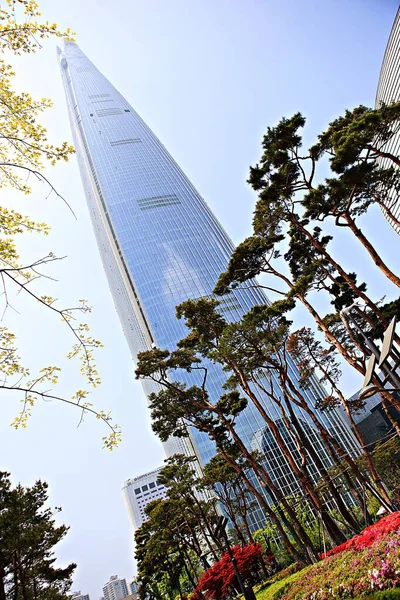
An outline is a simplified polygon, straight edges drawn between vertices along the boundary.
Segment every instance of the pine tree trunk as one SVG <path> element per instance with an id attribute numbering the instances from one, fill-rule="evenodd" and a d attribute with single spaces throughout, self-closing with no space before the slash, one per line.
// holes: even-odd
<path id="1" fill-rule="evenodd" d="M 197 507 L 203 519 L 204 524 L 205 522 L 206 529 L 210 537 L 214 542 L 221 553 L 223 549 L 221 542 L 220 541 L 220 540 L 215 538 L 214 535 L 213 529 L 209 522 L 209 520 L 206 515 L 201 504 L 195 495 L 196 494 L 192 494 L 192 499 L 194 503 Z"/>
<path id="2" fill-rule="evenodd" d="M 289 412 L 291 419 L 301 443 L 306 450 L 313 461 L 320 474 L 322 479 L 326 484 L 333 498 L 340 513 L 354 531 L 355 533 L 359 532 L 360 528 L 359 524 L 350 512 L 344 502 L 340 494 L 331 479 L 318 453 L 313 446 L 299 423 L 297 418 L 289 401 L 285 399 L 287 408 Z"/>
<path id="3" fill-rule="evenodd" d="M 196 554 L 200 557 L 202 553 L 202 551 L 200 543 L 197 537 L 196 533 L 190 525 L 188 521 L 184 512 L 184 511 L 180 510 L 182 517 L 183 518 L 186 525 L 187 526 L 194 543 L 195 549 Z"/>
<path id="4" fill-rule="evenodd" d="M 365 369 L 362 364 L 360 364 L 349 354 L 347 350 L 333 334 L 326 325 L 323 319 L 307 299 L 305 295 L 295 291 L 292 295 L 301 302 L 309 312 L 314 319 L 318 326 L 323 332 L 327 340 L 334 346 L 347 362 L 363 375 L 365 374 Z M 283 281 L 292 293 L 294 289 L 294 284 L 288 277 L 272 268 L 268 271 L 263 271 L 263 272 L 272 274 Z"/>
<path id="5" fill-rule="evenodd" d="M 315 511 L 319 513 L 324 520 L 324 523 L 331 539 L 337 545 L 345 541 L 344 535 L 336 523 L 324 508 L 315 490 L 314 485 L 307 474 L 306 470 L 300 469 L 291 453 L 285 443 L 275 422 L 268 415 L 258 399 L 249 386 L 246 379 L 234 361 L 230 360 L 230 365 L 235 374 L 239 377 L 240 384 L 259 412 L 265 421 L 277 444 L 299 482 Z M 268 482 L 270 488 L 272 483 Z M 292 515 L 295 516 L 293 510 Z"/>
<path id="6" fill-rule="evenodd" d="M 360 446 L 364 457 L 372 480 L 376 485 L 378 492 L 387 503 L 391 504 L 391 501 L 376 470 L 370 453 L 368 449 L 364 438 L 357 426 L 355 422 L 351 411 L 349 405 L 341 391 L 326 370 L 314 359 L 315 364 L 321 371 L 339 398 L 349 421 L 353 432 Z M 349 466 L 356 480 L 363 484 L 367 483 L 366 479 L 351 456 L 346 451 L 344 455 L 345 460 Z M 325 430 L 329 441 L 337 452 L 338 456 L 342 456 L 342 447 L 338 447 L 337 440 Z M 317 420 L 314 414 L 313 419 Z M 367 518 L 370 518 L 369 513 Z"/>
<path id="7" fill-rule="evenodd" d="M 184 559 L 187 558 L 184 561 L 184 566 L 187 573 L 189 579 L 194 589 L 196 587 L 198 583 L 198 579 L 196 569 L 192 562 L 192 561 L 188 552 L 183 551 L 184 557 Z M 186 563 L 186 561 L 188 562 L 192 570 L 192 574 Z"/>
<path id="8" fill-rule="evenodd" d="M 227 455 L 222 448 L 219 448 L 221 454 L 233 468 L 241 477 L 245 485 L 258 501 L 260 505 L 275 525 L 286 548 L 290 555 L 301 565 L 309 564 L 311 562 L 316 562 L 317 559 L 312 560 L 309 554 L 305 555 L 301 552 L 301 548 L 305 548 L 291 523 L 286 519 L 286 515 L 282 516 L 282 523 L 263 496 L 251 482 L 245 473 L 236 462 Z M 295 548 L 289 539 L 282 525 L 283 523 L 292 534 L 294 539 L 299 541 L 299 551 Z"/>
<path id="9" fill-rule="evenodd" d="M 227 510 L 230 519 L 232 523 L 237 535 L 239 540 L 243 546 L 247 544 L 247 541 L 244 535 L 242 530 L 239 525 L 236 518 L 236 513 L 233 507 L 232 503 L 230 499 L 228 500 L 227 498 L 225 506 Z"/>
<path id="10" fill-rule="evenodd" d="M 248 522 L 247 518 L 248 512 L 246 504 L 246 498 L 242 488 L 240 484 L 239 487 L 239 492 L 242 502 L 242 517 L 243 521 L 248 537 L 249 542 L 254 543 L 255 541 L 252 535 Z"/>
<path id="11" fill-rule="evenodd" d="M 250 452 L 249 452 L 234 428 L 224 416 L 220 414 L 220 419 L 231 433 L 232 437 L 237 444 L 242 454 L 246 459 L 254 471 L 262 486 L 267 489 L 267 492 L 274 501 L 278 510 L 280 501 L 289 518 L 284 521 L 285 525 L 288 529 L 299 546 L 299 548 L 304 547 L 309 555 L 316 557 L 311 540 L 298 520 L 297 516 L 287 500 L 283 495 L 280 489 L 275 486 L 265 469 L 256 461 Z M 268 507 L 268 513 L 272 512 L 265 500 L 263 499 L 263 508 Z M 285 514 L 281 510 L 281 516 Z M 220 452 L 225 456 L 227 454 Z M 260 493 L 259 496 L 263 498 Z"/>
<path id="12" fill-rule="evenodd" d="M 342 464 L 341 460 L 344 459 L 355 477 L 355 481 L 359 480 L 361 482 L 365 480 L 364 476 L 360 471 L 352 458 L 347 451 L 327 430 L 318 419 L 314 411 L 311 409 L 301 393 L 295 387 L 288 375 L 286 382 L 293 394 L 295 394 L 299 401 L 298 403 L 295 398 L 291 397 L 296 405 L 299 405 L 310 417 L 317 429 L 333 462 L 338 468 L 342 468 Z M 364 509 L 363 499 L 354 485 L 346 470 L 343 474 L 348 488 L 350 492 L 357 501 L 361 510 Z M 331 479 L 323 464 L 322 466 L 327 477 Z M 355 523 L 353 516 L 351 514 L 351 520 Z M 357 522 L 357 530 L 360 529 Z M 348 521 L 352 527 L 354 526 Z"/>
<path id="13" fill-rule="evenodd" d="M 400 278 L 393 273 L 381 258 L 379 254 L 360 229 L 349 215 L 343 215 L 343 218 L 347 221 L 348 226 L 355 236 L 365 248 L 375 264 L 388 279 L 397 286 L 400 287 Z"/>

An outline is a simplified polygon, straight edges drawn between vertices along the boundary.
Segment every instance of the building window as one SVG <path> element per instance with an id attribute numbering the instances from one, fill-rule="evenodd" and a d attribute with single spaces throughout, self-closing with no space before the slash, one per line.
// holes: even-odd
<path id="1" fill-rule="evenodd" d="M 148 486 L 147 485 L 143 485 L 145 486 L 142 486 L 142 491 L 144 492 L 148 490 Z"/>
<path id="2" fill-rule="evenodd" d="M 137 488 L 134 490 L 136 495 L 137 495 L 141 493 L 141 489 L 139 488 Z"/>
<path id="3" fill-rule="evenodd" d="M 149 488 L 155 488 L 155 484 L 156 483 L 152 482 L 149 484 Z"/>

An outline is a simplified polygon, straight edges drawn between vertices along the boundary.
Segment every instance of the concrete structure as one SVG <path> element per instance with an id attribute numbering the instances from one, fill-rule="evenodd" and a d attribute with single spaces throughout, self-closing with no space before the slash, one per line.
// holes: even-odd
<path id="1" fill-rule="evenodd" d="M 396 15 L 389 38 L 384 56 L 379 79 L 376 97 L 376 107 L 380 107 L 381 103 L 389 104 L 395 101 L 400 101 L 400 7 Z M 397 220 L 400 220 L 400 196 L 398 191 L 392 189 L 387 196 L 386 204 Z M 396 133 L 385 147 L 385 151 L 400 157 L 400 123 Z M 379 163 L 382 168 L 394 167 L 393 162 L 388 159 L 379 159 Z M 400 233 L 400 228 L 383 212 L 396 231 Z"/>
<path id="2" fill-rule="evenodd" d="M 135 578 L 130 584 L 129 582 L 128 586 L 130 591 L 130 595 L 132 595 L 133 596 L 138 594 L 139 585 Z"/>
<path id="3" fill-rule="evenodd" d="M 129 595 L 126 579 L 121 579 L 116 575 L 110 577 L 110 580 L 103 586 L 103 590 L 104 600 L 121 600 L 125 598 Z"/>
<path id="4" fill-rule="evenodd" d="M 157 483 L 157 477 L 161 467 L 160 468 L 148 473 L 126 481 L 122 489 L 123 496 L 130 520 L 135 532 L 147 519 L 144 510 L 147 504 L 152 501 L 166 496 L 167 491 L 164 486 Z M 137 588 L 132 593 L 136 592 Z"/>
<path id="5" fill-rule="evenodd" d="M 72 600 L 90 600 L 90 598 L 89 594 L 82 594 L 81 591 L 77 591 L 72 593 Z"/>

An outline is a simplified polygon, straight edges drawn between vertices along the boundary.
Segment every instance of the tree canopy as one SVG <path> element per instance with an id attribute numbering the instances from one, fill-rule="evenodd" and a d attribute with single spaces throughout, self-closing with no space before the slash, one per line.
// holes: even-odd
<path id="1" fill-rule="evenodd" d="M 12 487 L 9 473 L 0 472 L 0 600 L 66 600 L 72 583 L 72 575 L 77 565 L 71 564 L 63 568 L 56 566 L 54 546 L 66 536 L 69 528 L 64 525 L 57 525 L 53 516 L 62 509 L 53 510 L 45 506 L 48 500 L 48 485 L 39 480 L 31 487 L 24 488 L 21 484 Z"/>

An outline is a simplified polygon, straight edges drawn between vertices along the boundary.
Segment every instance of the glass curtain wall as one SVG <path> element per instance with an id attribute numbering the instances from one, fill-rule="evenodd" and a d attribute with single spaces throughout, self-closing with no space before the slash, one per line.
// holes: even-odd
<path id="1" fill-rule="evenodd" d="M 172 350 L 187 332 L 182 322 L 175 318 L 175 307 L 184 300 L 210 296 L 220 274 L 225 270 L 234 247 L 232 242 L 203 199 L 165 148 L 128 102 L 99 71 L 75 43 L 67 42 L 59 53 L 59 58 L 70 118 L 86 198 L 105 271 L 124 332 L 134 360 L 138 352 L 155 347 Z M 264 421 L 254 406 L 250 405 L 238 418 L 237 429 L 247 446 L 265 453 L 268 445 L 267 465 L 282 488 L 297 494 L 298 485 L 281 455 L 277 453 L 276 460 L 269 460 L 274 447 L 269 444 Z M 266 303 L 267 298 L 261 289 L 250 288 L 237 290 L 222 299 L 220 309 L 228 320 L 237 320 L 253 306 Z M 216 453 L 213 443 L 204 435 L 192 429 L 189 440 L 173 439 L 166 444 L 166 455 L 181 452 L 197 455 L 200 465 L 205 463 Z M 322 418 L 329 429 L 342 439 L 348 448 L 355 448 L 355 443 L 342 416 L 333 411 Z M 208 364 L 208 392 L 215 401 L 221 393 L 226 374 L 216 365 Z M 306 414 L 297 409 L 306 434 L 313 442 L 320 437 Z M 313 405 L 322 392 L 316 380 L 307 392 L 309 401 Z M 263 398 L 265 407 L 272 419 L 279 420 L 281 416 L 276 406 Z M 266 519 L 258 508 L 254 513 L 254 529 L 262 526 Z M 298 376 L 295 364 L 290 362 L 291 377 L 297 386 Z M 324 445 L 318 441 L 318 448 L 325 461 L 329 461 Z M 155 387 L 144 381 L 145 393 L 153 391 Z M 291 450 L 293 443 L 288 433 L 285 438 Z M 191 374 L 187 383 L 194 384 Z"/>

